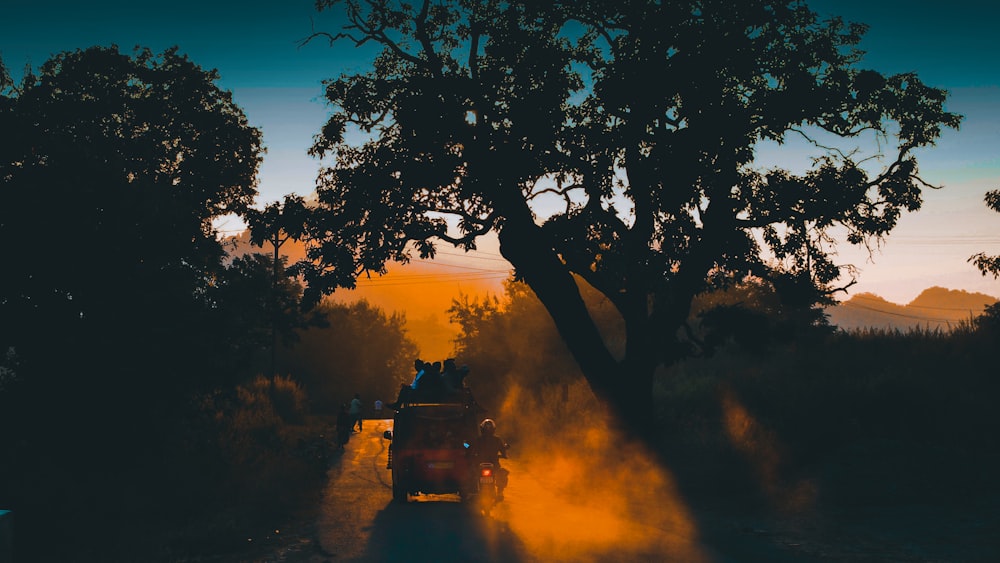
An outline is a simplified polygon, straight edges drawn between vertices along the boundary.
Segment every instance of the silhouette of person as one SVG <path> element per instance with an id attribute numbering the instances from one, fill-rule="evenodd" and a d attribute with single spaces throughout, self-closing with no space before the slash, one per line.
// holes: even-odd
<path id="1" fill-rule="evenodd" d="M 458 369 L 454 357 L 444 360 L 443 367 L 442 377 L 445 389 L 450 392 L 457 391 L 459 387 L 458 385 L 459 379 Z"/>
<path id="2" fill-rule="evenodd" d="M 363 430 L 363 419 L 362 412 L 363 406 L 359 394 L 355 393 L 354 398 L 350 401 L 349 414 L 351 416 L 352 422 L 351 428 L 357 427 L 357 431 L 360 432 Z"/>
<path id="3" fill-rule="evenodd" d="M 443 390 L 443 383 L 441 377 L 441 362 L 435 362 L 433 363 L 424 363 L 423 367 L 423 371 L 416 383 L 416 400 L 423 402 L 432 402 L 440 400 Z"/>
<path id="4" fill-rule="evenodd" d="M 413 381 L 410 386 L 413 389 L 417 389 L 421 378 L 422 378 L 425 373 L 425 369 L 429 365 L 422 360 L 418 358 L 414 362 L 415 373 Z"/>
<path id="5" fill-rule="evenodd" d="M 353 426 L 353 421 L 349 414 L 347 404 L 341 404 L 337 417 L 336 422 L 337 449 L 343 449 L 345 444 L 348 442 Z"/>
<path id="6" fill-rule="evenodd" d="M 480 423 L 480 434 L 476 439 L 473 445 L 473 451 L 480 462 L 492 463 L 495 469 L 497 492 L 497 501 L 503 501 L 504 497 L 503 492 L 508 483 L 509 470 L 501 467 L 499 459 L 507 457 L 508 444 L 503 439 L 496 435 L 496 422 L 488 418 Z"/>

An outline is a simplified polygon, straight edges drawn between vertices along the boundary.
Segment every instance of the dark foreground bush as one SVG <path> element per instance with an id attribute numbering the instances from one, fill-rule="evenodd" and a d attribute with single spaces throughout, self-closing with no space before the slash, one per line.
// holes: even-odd
<path id="1" fill-rule="evenodd" d="M 871 332 L 839 334 L 819 342 L 791 345 L 766 356 L 729 351 L 709 359 L 693 360 L 677 365 L 661 378 L 657 390 L 666 456 L 694 468 L 687 473 L 689 484 L 699 484 L 705 489 L 759 493 L 778 503 L 800 498 L 805 486 L 816 501 L 874 502 L 969 498 L 992 486 L 1000 455 L 1000 426 L 990 406 L 1000 390 L 1000 379 L 994 377 L 990 347 L 982 345 L 980 334 L 959 331 L 951 333 L 915 331 L 909 333 Z"/>
<path id="2" fill-rule="evenodd" d="M 147 425 L 144 432 L 121 434 L 134 436 L 130 441 L 82 440 L 71 446 L 56 445 L 51 451 L 32 449 L 37 458 L 18 460 L 19 468 L 6 467 L 5 475 L 19 478 L 10 496 L 16 520 L 15 549 L 17 562 L 45 561 L 109 562 L 124 561 L 170 562 L 204 560 L 245 549 L 249 541 L 259 541 L 298 517 L 302 507 L 316 504 L 306 501 L 321 493 L 325 480 L 329 421 L 311 416 L 304 410 L 305 395 L 292 379 L 259 379 L 229 391 L 203 395 L 192 401 L 185 410 L 157 420 L 130 423 Z"/>

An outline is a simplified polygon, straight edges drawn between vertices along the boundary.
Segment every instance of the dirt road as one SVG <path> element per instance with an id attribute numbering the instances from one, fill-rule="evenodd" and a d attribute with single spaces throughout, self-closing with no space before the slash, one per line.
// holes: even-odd
<path id="1" fill-rule="evenodd" d="M 405 504 L 392 502 L 390 472 L 385 468 L 388 443 L 380 436 L 392 421 L 368 420 L 363 433 L 354 434 L 345 451 L 333 460 L 321 512 L 309 536 L 259 561 L 299 563 L 409 561 L 597 562 L 682 561 L 688 563 L 850 561 L 880 562 L 991 561 L 999 554 L 990 521 L 969 513 L 944 517 L 936 507 L 904 507 L 837 515 L 805 514 L 783 518 L 727 509 L 690 508 L 665 475 L 652 476 L 623 458 L 617 485 L 606 481 L 590 483 L 577 467 L 554 458 L 542 463 L 513 456 L 503 464 L 512 472 L 505 502 L 496 507 L 490 517 L 479 516 L 452 495 L 420 496 Z"/>
<path id="2" fill-rule="evenodd" d="M 284 549 L 271 560 L 303 562 L 340 561 L 358 562 L 393 561 L 568 561 L 581 562 L 670 560 L 692 562 L 717 562 L 755 560 L 781 561 L 790 559 L 770 542 L 757 540 L 753 535 L 727 539 L 724 552 L 706 542 L 691 515 L 681 503 L 665 494 L 661 483 L 656 494 L 638 503 L 562 489 L 555 473 L 570 470 L 557 464 L 541 471 L 529 461 L 517 459 L 516 455 L 503 463 L 512 474 L 505 502 L 497 506 L 488 518 L 474 513 L 454 495 L 431 495 L 414 497 L 408 504 L 392 503 L 390 471 L 385 468 L 387 443 L 380 434 L 392 424 L 387 420 L 368 420 L 363 433 L 354 435 L 343 453 L 334 460 L 320 516 L 316 525 L 314 545 L 304 543 Z"/>

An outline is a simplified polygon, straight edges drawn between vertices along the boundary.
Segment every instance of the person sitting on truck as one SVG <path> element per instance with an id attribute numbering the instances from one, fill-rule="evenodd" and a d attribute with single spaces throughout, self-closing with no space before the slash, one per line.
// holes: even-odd
<path id="1" fill-rule="evenodd" d="M 413 381 L 410 385 L 411 389 L 417 389 L 420 380 L 425 373 L 427 364 L 423 360 L 419 359 L 415 359 L 414 364 L 415 373 Z"/>
<path id="2" fill-rule="evenodd" d="M 427 363 L 418 358 L 414 360 L 414 368 L 415 372 L 413 380 L 411 384 L 401 384 L 396 400 L 385 405 L 389 408 L 396 410 L 411 400 L 426 371 Z"/>
<path id="3" fill-rule="evenodd" d="M 441 400 L 444 388 L 443 381 L 441 375 L 442 362 L 424 363 L 424 372 L 417 382 L 416 392 L 417 400 L 424 402 L 437 402 Z"/>
<path id="4" fill-rule="evenodd" d="M 452 391 L 456 388 L 454 384 L 456 380 L 457 370 L 456 362 L 454 358 L 449 358 L 443 361 L 443 370 L 441 376 L 443 380 L 445 387 L 448 391 Z"/>
<path id="5" fill-rule="evenodd" d="M 473 445 L 473 451 L 480 462 L 492 463 L 496 474 L 497 501 L 503 501 L 503 491 L 508 482 L 508 470 L 500 466 L 499 459 L 507 457 L 508 444 L 503 439 L 496 435 L 496 422 L 486 417 L 479 425 L 480 434 Z"/>
<path id="6" fill-rule="evenodd" d="M 458 367 L 454 358 L 450 358 L 444 361 L 442 377 L 446 391 L 451 394 L 459 393 L 463 392 L 465 378 L 469 372 L 469 367 L 465 365 Z"/>

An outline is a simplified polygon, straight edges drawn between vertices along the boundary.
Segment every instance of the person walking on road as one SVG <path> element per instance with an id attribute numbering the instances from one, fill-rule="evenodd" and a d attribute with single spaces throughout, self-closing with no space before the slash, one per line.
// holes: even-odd
<path id="1" fill-rule="evenodd" d="M 376 399 L 374 403 L 375 418 L 380 419 L 382 418 L 383 404 L 382 399 Z"/>
<path id="2" fill-rule="evenodd" d="M 348 412 L 348 408 L 346 404 L 342 404 L 339 410 L 336 423 L 337 445 L 337 449 L 339 450 L 343 449 L 349 439 L 353 425 L 353 421 Z"/>
<path id="3" fill-rule="evenodd" d="M 355 393 L 354 398 L 350 401 L 349 414 L 352 420 L 352 431 L 356 427 L 358 433 L 363 430 L 362 402 L 358 393 Z"/>

